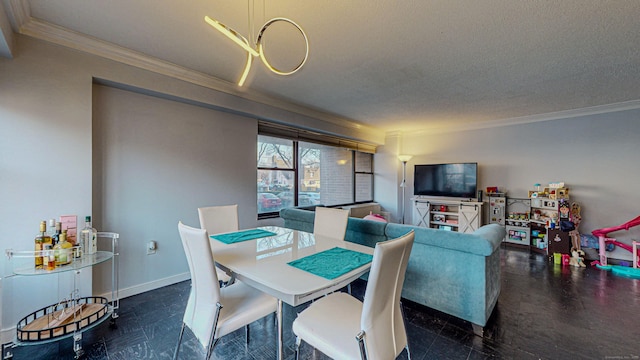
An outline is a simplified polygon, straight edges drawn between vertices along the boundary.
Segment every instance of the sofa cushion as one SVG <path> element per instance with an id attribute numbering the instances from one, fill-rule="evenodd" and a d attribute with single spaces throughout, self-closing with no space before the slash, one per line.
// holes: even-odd
<path id="1" fill-rule="evenodd" d="M 418 227 L 407 225 L 389 223 L 386 228 L 386 236 L 390 239 L 399 237 L 405 234 L 411 230 L 415 230 L 415 243 L 420 243 L 433 246 L 485 256 L 491 255 L 499 246 L 501 241 L 504 237 L 504 229 L 496 224 L 485 225 L 472 234 L 461 233 L 450 231 Z"/>

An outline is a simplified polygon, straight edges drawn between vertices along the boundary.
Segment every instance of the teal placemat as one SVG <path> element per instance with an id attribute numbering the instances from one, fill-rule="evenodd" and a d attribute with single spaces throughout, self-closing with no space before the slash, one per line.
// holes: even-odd
<path id="1" fill-rule="evenodd" d="M 259 238 L 267 237 L 276 235 L 276 233 L 268 231 L 261 229 L 250 229 L 231 233 L 212 235 L 210 237 L 226 244 L 231 244 L 251 240 Z"/>
<path id="2" fill-rule="evenodd" d="M 372 261 L 373 256 L 368 254 L 342 248 L 336 247 L 302 258 L 290 262 L 287 264 L 330 280 L 338 277 L 362 266 Z"/>

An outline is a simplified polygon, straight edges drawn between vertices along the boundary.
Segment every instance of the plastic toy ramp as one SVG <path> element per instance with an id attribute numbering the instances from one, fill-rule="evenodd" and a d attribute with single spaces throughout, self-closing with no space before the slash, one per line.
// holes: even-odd
<path id="1" fill-rule="evenodd" d="M 633 227 L 638 226 L 640 225 L 640 216 L 639 216 L 634 219 L 627 222 L 618 226 L 611 227 L 607 228 L 599 229 L 592 231 L 592 235 L 600 237 L 600 236 L 604 237 L 607 237 L 607 234 L 615 231 L 622 230 L 628 230 Z"/>
<path id="2" fill-rule="evenodd" d="M 611 227 L 607 228 L 599 229 L 592 231 L 593 235 L 598 237 L 599 243 L 599 262 L 598 267 L 602 269 L 609 270 L 607 266 L 607 259 L 605 251 L 605 243 L 612 243 L 624 249 L 633 253 L 634 249 L 630 246 L 619 242 L 612 238 L 608 238 L 608 234 L 615 231 L 622 230 L 628 230 L 633 227 L 640 225 L 640 215 L 638 217 L 618 226 Z M 636 258 L 631 261 L 636 262 Z M 640 261 L 638 261 L 639 266 L 640 265 Z"/>

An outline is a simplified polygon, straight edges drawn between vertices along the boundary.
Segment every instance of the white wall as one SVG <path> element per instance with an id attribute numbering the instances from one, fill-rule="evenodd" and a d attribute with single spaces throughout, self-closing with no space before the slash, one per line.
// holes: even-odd
<path id="1" fill-rule="evenodd" d="M 596 229 L 619 225 L 640 215 L 640 207 L 637 194 L 640 171 L 637 158 L 640 151 L 640 110 L 628 110 L 613 113 L 471 131 L 440 134 L 404 134 L 403 139 L 404 152 L 414 155 L 408 165 L 408 198 L 413 194 L 413 165 L 419 164 L 458 162 L 477 162 L 479 166 L 479 189 L 484 189 L 488 186 L 503 186 L 511 197 L 526 197 L 535 183 L 545 184 L 563 180 L 570 189 L 571 200 L 580 203 L 582 207 L 582 221 L 578 231 L 588 233 Z M 631 238 L 640 239 L 640 226 L 628 232 L 622 231 L 610 234 L 628 243 Z M 623 259 L 631 258 L 630 253 L 623 250 L 616 250 L 610 256 Z M 407 213 L 411 213 L 408 202 Z"/>
<path id="2" fill-rule="evenodd" d="M 398 160 L 398 154 L 402 152 L 399 134 L 388 135 L 383 146 L 379 146 L 374 157 L 374 200 L 380 204 L 383 210 L 390 213 L 390 222 L 401 223 L 401 190 L 399 186 L 402 180 L 401 166 Z M 405 214 L 405 223 L 409 224 L 411 218 Z M 407 202 L 410 196 L 406 196 Z M 409 190 L 407 189 L 407 195 Z"/>

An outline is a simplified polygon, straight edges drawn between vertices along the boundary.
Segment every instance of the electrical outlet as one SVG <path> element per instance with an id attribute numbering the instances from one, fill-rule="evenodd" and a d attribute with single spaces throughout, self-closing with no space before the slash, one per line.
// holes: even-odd
<path id="1" fill-rule="evenodd" d="M 157 250 L 157 242 L 154 240 L 150 241 L 149 241 L 147 245 L 147 255 L 149 255 L 156 254 Z"/>

